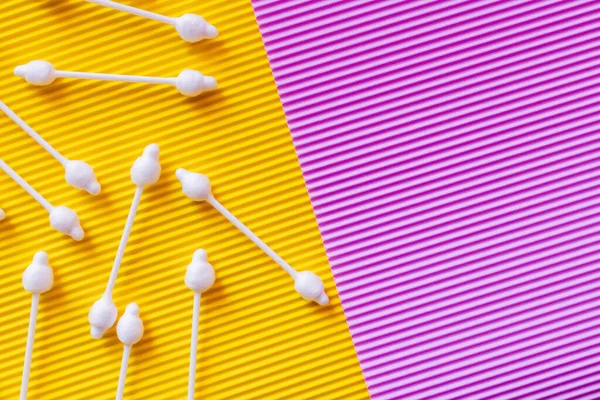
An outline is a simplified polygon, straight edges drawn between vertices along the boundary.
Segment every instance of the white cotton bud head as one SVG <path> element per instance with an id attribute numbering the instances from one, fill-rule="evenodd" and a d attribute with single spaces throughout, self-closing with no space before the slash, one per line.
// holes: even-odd
<path id="1" fill-rule="evenodd" d="M 146 147 L 142 155 L 134 163 L 130 171 L 132 180 L 136 186 L 141 187 L 147 186 L 157 182 L 161 173 L 161 166 L 159 160 L 159 148 L 157 144 L 151 144 Z"/>
<path id="2" fill-rule="evenodd" d="M 207 23 L 205 19 L 198 15 L 194 14 L 186 14 L 176 19 L 175 23 L 175 27 L 181 38 L 192 43 L 205 39 L 211 39 L 217 37 L 218 31 L 215 27 Z"/>
<path id="3" fill-rule="evenodd" d="M 124 314 L 120 319 L 117 325 L 117 335 L 119 339 L 123 344 L 131 346 L 140 341 L 143 335 L 144 331 L 143 323 L 139 315 L 139 307 L 136 303 L 132 303 L 127 306 Z"/>
<path id="4" fill-rule="evenodd" d="M 27 82 L 34 85 L 43 86 L 53 83 L 56 77 L 56 71 L 53 65 L 47 61 L 35 60 L 23 65 L 17 66 L 14 70 L 14 75 L 25 78 Z"/>
<path id="5" fill-rule="evenodd" d="M 324 285 L 321 279 L 317 275 L 310 271 L 301 271 L 296 274 L 295 279 L 295 289 L 305 300 L 314 301 L 321 305 L 326 305 L 330 301 L 324 290 Z"/>
<path id="6" fill-rule="evenodd" d="M 54 281 L 52 268 L 49 265 L 48 257 L 47 253 L 40 251 L 34 255 L 32 264 L 29 265 L 23 274 L 22 281 L 25 290 L 34 294 L 41 294 L 51 289 Z"/>
<path id="7" fill-rule="evenodd" d="M 176 172 L 177 177 L 181 183 L 183 193 L 191 199 L 195 201 L 207 201 L 211 196 L 211 187 L 209 179 L 204 175 L 197 173 L 190 172 L 180 167 Z"/>
<path id="8" fill-rule="evenodd" d="M 118 313 L 118 310 L 111 297 L 107 296 L 104 296 L 94 303 L 88 314 L 88 319 L 91 326 L 91 336 L 95 339 L 100 339 L 108 329 L 112 327 L 116 321 Z"/>
<path id="9" fill-rule="evenodd" d="M 50 225 L 59 232 L 66 234 L 70 236 L 77 241 L 82 240 L 84 236 L 84 232 L 80 224 L 79 218 L 73 210 L 64 206 L 53 207 L 50 213 Z"/>
<path id="10" fill-rule="evenodd" d="M 213 266 L 207 262 L 207 254 L 205 250 L 201 249 L 195 252 L 193 256 L 192 261 L 188 266 L 186 271 L 185 280 L 186 285 L 193 291 L 197 293 L 201 293 L 209 289 L 214 284 L 215 278 L 215 272 Z"/>

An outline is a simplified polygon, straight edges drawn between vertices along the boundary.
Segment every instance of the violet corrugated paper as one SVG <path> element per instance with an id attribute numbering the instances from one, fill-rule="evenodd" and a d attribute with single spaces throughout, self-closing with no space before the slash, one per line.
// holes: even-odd
<path id="1" fill-rule="evenodd" d="M 491 1 L 301 0 L 289 1 L 254 1 L 263 37 L 367 383 L 373 399 L 497 399 L 600 399 L 600 249 L 600 118 L 600 1 Z"/>

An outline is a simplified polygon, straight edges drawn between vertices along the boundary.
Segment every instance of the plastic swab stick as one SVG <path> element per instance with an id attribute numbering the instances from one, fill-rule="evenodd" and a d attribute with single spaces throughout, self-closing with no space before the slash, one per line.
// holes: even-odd
<path id="1" fill-rule="evenodd" d="M 20 394 L 20 400 L 26 400 L 27 396 L 35 334 L 40 294 L 48 291 L 52 288 L 53 282 L 53 272 L 48 263 L 48 255 L 44 252 L 39 252 L 34 255 L 32 264 L 26 269 L 22 277 L 22 282 L 26 291 L 32 293 L 32 302 L 30 316 L 26 349 L 22 378 L 22 382 Z"/>
<path id="2" fill-rule="evenodd" d="M 175 86 L 181 94 L 190 97 L 196 96 L 207 90 L 215 89 L 218 85 L 214 77 L 206 76 L 197 71 L 188 69 L 183 70 L 176 78 L 170 78 L 126 75 L 80 72 L 56 70 L 52 64 L 46 61 L 36 60 L 24 65 L 17 66 L 14 70 L 15 75 L 25 78 L 27 82 L 34 85 L 41 86 L 50 85 L 57 78 L 69 78 L 113 81 L 146 83 L 151 84 L 163 84 Z"/>
<path id="3" fill-rule="evenodd" d="M 201 294 L 212 286 L 215 280 L 215 272 L 213 267 L 207 262 L 207 254 L 205 250 L 199 249 L 193 255 L 192 261 L 187 268 L 185 278 L 185 283 L 194 293 L 192 329 L 190 357 L 190 363 L 188 385 L 188 400 L 194 400 L 195 396 L 195 383 L 197 356 L 198 334 L 199 326 L 200 300 Z"/>
<path id="4" fill-rule="evenodd" d="M 78 160 L 70 160 L 63 156 L 47 142 L 4 103 L 0 100 L 0 109 L 47 151 L 65 168 L 65 178 L 68 184 L 78 189 L 84 190 L 93 195 L 100 193 L 101 187 L 92 168 L 85 162 Z"/>
<path id="5" fill-rule="evenodd" d="M 117 335 L 120 341 L 124 344 L 124 348 L 120 372 L 116 400 L 122 400 L 123 398 L 127 371 L 132 346 L 141 340 L 144 332 L 144 328 L 143 323 L 139 316 L 139 307 L 136 303 L 132 303 L 127 306 L 124 314 L 120 319 L 117 325 Z"/>
<path id="6" fill-rule="evenodd" d="M 53 206 L 30 185 L 21 177 L 7 164 L 0 158 L 0 168 L 14 180 L 48 211 L 50 219 L 50 225 L 59 232 L 66 234 L 79 241 L 83 239 L 84 233 L 77 215 L 73 210 L 64 206 Z"/>
<path id="7" fill-rule="evenodd" d="M 144 187 L 156 183 L 160 177 L 161 169 L 159 161 L 159 147 L 155 144 L 151 144 L 146 147 L 141 157 L 136 160 L 133 165 L 130 172 L 132 181 L 136 185 L 136 189 L 132 203 L 119 245 L 114 261 L 110 277 L 105 291 L 101 298 L 95 302 L 89 312 L 88 317 L 91 328 L 91 336 L 95 339 L 100 339 L 108 329 L 114 325 L 117 317 L 117 309 L 112 299 L 112 295 L 119 270 L 141 198 Z"/>
<path id="8" fill-rule="evenodd" d="M 113 1 L 105 0 L 88 0 L 89 2 L 104 6 L 136 15 L 149 19 L 161 22 L 174 26 L 182 39 L 189 42 L 197 42 L 203 39 L 211 39 L 217 37 L 218 31 L 215 27 L 207 23 L 205 19 L 195 14 L 186 14 L 178 18 L 173 18 L 118 3 Z"/>
<path id="9" fill-rule="evenodd" d="M 298 272 L 285 261 L 220 203 L 212 196 L 210 181 L 206 176 L 198 173 L 193 173 L 181 168 L 176 171 L 176 176 L 181 182 L 183 193 L 195 201 L 207 201 L 257 245 L 288 273 L 295 280 L 295 290 L 305 299 L 309 301 L 314 301 L 321 305 L 326 305 L 330 301 L 324 290 L 324 285 L 320 278 L 312 272 L 308 271 L 304 271 Z"/>

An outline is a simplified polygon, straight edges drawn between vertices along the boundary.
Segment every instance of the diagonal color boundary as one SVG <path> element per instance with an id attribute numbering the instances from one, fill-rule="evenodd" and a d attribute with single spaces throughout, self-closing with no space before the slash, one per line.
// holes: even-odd
<path id="1" fill-rule="evenodd" d="M 600 4 L 597 0 L 559 1 L 457 0 L 453 1 L 303 0 L 289 2 L 254 0 L 254 6 L 284 108 L 366 380 L 373 399 L 477 399 L 596 399 L 600 397 L 600 291 L 599 246 L 600 218 Z"/>

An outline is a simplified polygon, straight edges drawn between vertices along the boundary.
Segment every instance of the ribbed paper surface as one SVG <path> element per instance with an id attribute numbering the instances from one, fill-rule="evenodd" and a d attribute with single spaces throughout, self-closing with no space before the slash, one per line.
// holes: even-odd
<path id="1" fill-rule="evenodd" d="M 0 98 L 68 158 L 87 160 L 95 169 L 104 192 L 96 198 L 67 186 L 58 163 L 5 116 L 0 114 L 0 156 L 54 204 L 70 206 L 80 214 L 87 238 L 79 244 L 51 229 L 45 211 L 4 174 L 0 172 L 0 205 L 9 217 L 0 223 L 0 371 L 0 399 L 18 399 L 31 296 L 22 289 L 21 276 L 36 250 L 47 250 L 56 278 L 54 290 L 41 296 L 29 400 L 113 399 L 115 395 L 122 349 L 113 328 L 100 342 L 90 338 L 87 311 L 104 290 L 135 189 L 128 171 L 147 143 L 160 144 L 163 174 L 158 184 L 145 190 L 113 297 L 121 315 L 129 302 L 138 302 L 147 329 L 143 340 L 133 348 L 125 394 L 125 399 L 186 399 L 193 295 L 183 282 L 186 267 L 195 249 L 205 247 L 218 275 L 215 286 L 202 298 L 196 399 L 366 399 L 366 389 L 344 319 L 250 2 L 242 1 L 127 1 L 123 2 L 175 17 L 190 11 L 202 15 L 219 28 L 221 35 L 215 40 L 192 45 L 182 41 L 172 27 L 77 0 L 14 1 L 0 3 Z M 179 166 L 207 174 L 212 180 L 216 197 L 296 268 L 312 270 L 324 278 L 332 307 L 314 306 L 299 298 L 288 275 L 207 204 L 194 204 L 182 194 L 174 173 Z M 14 66 L 36 59 L 49 60 L 59 69 L 173 77 L 186 67 L 217 77 L 221 89 L 190 100 L 171 87 L 90 81 L 60 80 L 45 88 L 35 87 L 12 75 Z"/>
<path id="2" fill-rule="evenodd" d="M 255 1 L 255 8 L 276 80 L 366 379 L 373 399 L 433 400 L 600 399 L 600 358 L 598 245 L 600 238 L 599 194 L 600 142 L 599 108 L 600 1 L 457 1 L 307 1 Z"/>

